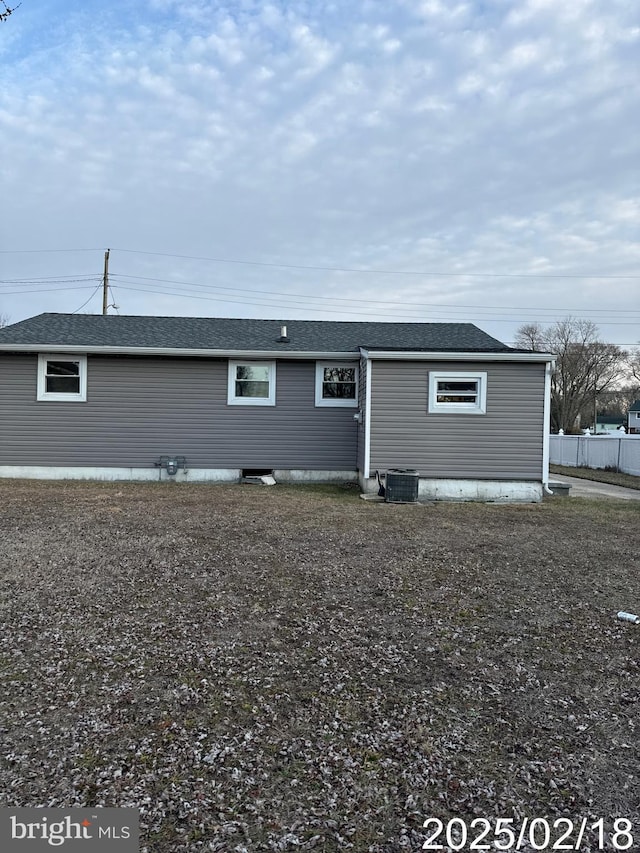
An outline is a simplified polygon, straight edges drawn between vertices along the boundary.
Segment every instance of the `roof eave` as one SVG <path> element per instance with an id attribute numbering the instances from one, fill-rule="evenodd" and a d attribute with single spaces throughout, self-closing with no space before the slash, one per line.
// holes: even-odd
<path id="1" fill-rule="evenodd" d="M 180 348 L 160 347 L 89 346 L 41 343 L 37 344 L 21 344 L 1 343 L 0 351 L 22 353 L 54 353 L 112 355 L 131 355 L 209 358 L 303 359 L 354 360 L 358 358 L 358 351 L 311 351 L 235 349 Z"/>
<path id="2" fill-rule="evenodd" d="M 361 352 L 366 358 L 373 359 L 398 360 L 429 361 L 437 360 L 456 361 L 516 362 L 535 363 L 547 363 L 554 362 L 556 357 L 552 354 L 537 352 L 517 352 L 513 351 L 497 352 L 467 351 L 410 351 L 369 350 L 361 347 Z"/>

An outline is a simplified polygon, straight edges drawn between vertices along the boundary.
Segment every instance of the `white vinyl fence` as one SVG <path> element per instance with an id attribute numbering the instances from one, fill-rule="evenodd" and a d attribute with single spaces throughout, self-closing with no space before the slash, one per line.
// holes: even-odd
<path id="1" fill-rule="evenodd" d="M 584 436 L 550 435 L 550 463 L 558 465 L 599 469 L 609 468 L 640 477 L 640 435 L 614 436 Z"/>

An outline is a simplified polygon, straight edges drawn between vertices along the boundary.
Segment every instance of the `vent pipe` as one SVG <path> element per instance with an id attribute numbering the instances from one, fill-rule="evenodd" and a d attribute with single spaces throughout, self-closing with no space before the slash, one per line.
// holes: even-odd
<path id="1" fill-rule="evenodd" d="M 278 342 L 283 343 L 289 342 L 289 338 L 287 336 L 287 326 L 283 323 L 280 328 L 280 337 L 278 338 Z"/>

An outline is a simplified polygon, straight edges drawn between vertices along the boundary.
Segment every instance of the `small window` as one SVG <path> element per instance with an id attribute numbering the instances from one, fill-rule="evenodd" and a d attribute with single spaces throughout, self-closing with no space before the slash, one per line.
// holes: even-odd
<path id="1" fill-rule="evenodd" d="M 260 361 L 248 362 L 230 361 L 228 377 L 228 405 L 258 405 L 275 406 L 276 401 L 275 394 L 275 362 Z"/>
<path id="2" fill-rule="evenodd" d="M 87 397 L 87 356 L 51 355 L 44 355 L 40 354 L 38 361 L 37 401 L 85 402 Z"/>
<path id="3" fill-rule="evenodd" d="M 354 365 L 330 363 L 316 363 L 316 406 L 336 407 L 343 406 L 353 407 L 357 406 L 358 375 L 358 366 Z"/>
<path id="4" fill-rule="evenodd" d="M 484 414 L 486 410 L 486 391 L 487 373 L 455 372 L 448 373 L 440 372 L 429 372 L 429 413 L 437 413 Z"/>

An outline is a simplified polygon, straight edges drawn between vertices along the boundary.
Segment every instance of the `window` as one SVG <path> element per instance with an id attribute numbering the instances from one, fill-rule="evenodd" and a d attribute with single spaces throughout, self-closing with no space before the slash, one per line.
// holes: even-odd
<path id="1" fill-rule="evenodd" d="M 87 356 L 74 356 L 59 354 L 45 355 L 39 354 L 38 362 L 37 401 L 44 401 L 85 402 L 87 398 Z"/>
<path id="2" fill-rule="evenodd" d="M 459 372 L 429 372 L 429 413 L 438 413 L 482 414 L 486 413 L 486 396 L 487 374 L 483 372 Z"/>
<path id="3" fill-rule="evenodd" d="M 256 405 L 275 406 L 276 400 L 275 395 L 276 391 L 275 382 L 276 377 L 275 362 L 260 361 L 248 362 L 230 361 L 228 377 L 228 405 Z"/>
<path id="4" fill-rule="evenodd" d="M 316 364 L 316 406 L 324 406 L 329 407 L 340 406 L 357 407 L 358 373 L 357 365 L 340 364 L 323 362 Z"/>

